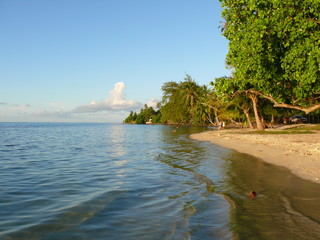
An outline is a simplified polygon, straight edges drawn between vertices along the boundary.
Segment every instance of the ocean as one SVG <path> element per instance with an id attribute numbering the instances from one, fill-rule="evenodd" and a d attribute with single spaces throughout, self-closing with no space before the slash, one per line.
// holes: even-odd
<path id="1" fill-rule="evenodd" d="M 214 128 L 180 126 L 106 124 L 90 123 L 0 123 L 0 239 L 46 239 L 97 239 L 140 239 L 220 239 L 320 239 L 320 185 L 297 177 L 284 168 L 271 165 L 251 156 L 220 147 L 211 143 L 194 141 L 187 138 L 190 134 L 205 131 L 214 131 Z M 254 189 L 258 194 L 255 199 L 248 198 L 248 193 Z"/>

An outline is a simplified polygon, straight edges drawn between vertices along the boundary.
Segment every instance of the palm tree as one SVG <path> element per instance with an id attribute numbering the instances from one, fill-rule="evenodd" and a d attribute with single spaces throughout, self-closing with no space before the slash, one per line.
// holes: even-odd
<path id="1" fill-rule="evenodd" d="M 182 95 L 182 83 L 170 82 L 166 82 L 162 87 L 163 95 L 161 103 L 161 107 L 160 109 L 162 116 L 162 120 L 163 122 L 172 123 L 185 123 L 189 121 L 189 114 L 186 107 L 185 101 Z"/>
<path id="2" fill-rule="evenodd" d="M 196 102 L 199 97 L 200 88 L 197 84 L 191 77 L 191 76 L 187 74 L 183 82 L 180 83 L 180 89 L 183 100 L 184 98 L 185 106 L 190 107 L 190 111 L 189 112 L 191 117 L 190 122 L 193 123 L 195 119 L 195 108 Z"/>

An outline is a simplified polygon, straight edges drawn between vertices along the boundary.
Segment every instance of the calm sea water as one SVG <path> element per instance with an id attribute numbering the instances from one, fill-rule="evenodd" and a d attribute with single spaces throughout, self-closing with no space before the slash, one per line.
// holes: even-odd
<path id="1" fill-rule="evenodd" d="M 146 125 L 48 123 L 0 123 L 0 239 L 161 239 L 320 239 L 320 189 L 319 185 L 296 177 L 283 168 L 270 165 L 250 156 L 207 143 L 188 140 L 189 134 L 213 129 L 201 128 Z M 258 191 L 258 197 L 252 200 L 246 196 L 252 190 Z"/>

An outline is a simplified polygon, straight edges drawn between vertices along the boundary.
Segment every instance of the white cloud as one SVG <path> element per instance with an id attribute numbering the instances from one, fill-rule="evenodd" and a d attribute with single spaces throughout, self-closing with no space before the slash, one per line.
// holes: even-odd
<path id="1" fill-rule="evenodd" d="M 151 98 L 147 103 L 147 106 L 150 107 L 155 108 L 153 109 L 157 108 L 157 103 L 158 105 L 159 100 L 155 98 Z"/>
<path id="2" fill-rule="evenodd" d="M 77 108 L 73 111 L 78 113 L 85 112 L 97 112 L 111 110 L 125 110 L 134 109 L 138 108 L 142 106 L 142 104 L 136 101 L 132 100 L 126 100 L 125 97 L 124 91 L 126 87 L 124 83 L 122 82 L 118 82 L 110 92 L 109 90 L 109 95 L 105 100 L 101 101 L 93 101 L 89 104 L 82 106 L 77 107 Z"/>
<path id="3" fill-rule="evenodd" d="M 127 100 L 125 94 L 126 85 L 122 82 L 117 82 L 114 87 L 105 99 L 99 101 L 95 100 L 88 104 L 77 107 L 72 107 L 65 103 L 57 102 L 50 102 L 40 108 L 40 109 L 28 104 L 10 105 L 4 102 L 0 102 L 0 121 L 54 121 L 61 122 L 59 121 L 68 122 L 66 121 L 75 122 L 122 122 L 128 115 L 130 111 L 137 111 L 145 105 L 135 100 Z M 157 100 L 153 98 L 147 102 L 148 106 L 156 107 Z"/>
<path id="4" fill-rule="evenodd" d="M 108 96 L 103 100 L 99 101 L 95 100 L 90 103 L 86 105 L 79 106 L 72 110 L 67 110 L 64 103 L 50 103 L 49 105 L 55 109 L 51 111 L 49 110 L 33 110 L 29 115 L 39 120 L 46 121 L 44 120 L 61 121 L 99 121 L 120 122 L 123 120 L 130 110 L 134 110 L 142 107 L 144 105 L 134 100 L 126 100 L 124 91 L 126 87 L 123 82 L 119 82 L 114 85 L 114 88 L 110 91 Z M 27 108 L 27 105 L 23 106 Z"/>

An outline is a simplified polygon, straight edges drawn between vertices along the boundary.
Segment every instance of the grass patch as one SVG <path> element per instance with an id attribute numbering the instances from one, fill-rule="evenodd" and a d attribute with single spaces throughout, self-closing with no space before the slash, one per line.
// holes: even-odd
<path id="1" fill-rule="evenodd" d="M 313 131 L 305 130 L 299 131 L 301 130 L 282 130 L 280 131 L 257 131 L 247 132 L 244 134 L 260 134 L 267 135 L 284 134 L 310 134 L 314 133 Z"/>
<path id="2" fill-rule="evenodd" d="M 314 125 L 309 125 L 303 124 L 305 125 L 292 125 L 292 127 L 286 129 L 280 130 L 274 130 L 258 131 L 254 131 L 248 132 L 245 134 L 261 134 L 266 135 L 285 134 L 312 134 L 316 132 L 314 131 L 320 131 L 320 124 Z"/>
<path id="3" fill-rule="evenodd" d="M 300 130 L 311 131 L 319 131 L 320 129 L 320 125 L 313 125 L 307 126 L 309 125 L 304 125 L 302 126 L 296 127 L 295 130 L 299 130 L 300 132 Z M 288 130 L 290 130 L 289 128 Z"/>
<path id="4" fill-rule="evenodd" d="M 277 128 L 273 129 L 266 129 L 265 131 L 251 130 L 248 129 L 248 131 L 236 131 L 238 130 L 228 132 L 224 132 L 224 134 L 231 134 L 235 133 L 240 134 L 251 134 L 268 135 L 287 134 L 313 134 L 320 130 L 320 124 L 300 124 L 294 125 L 284 125 L 281 127 L 287 127 L 282 129 L 280 127 L 277 131 Z"/>

